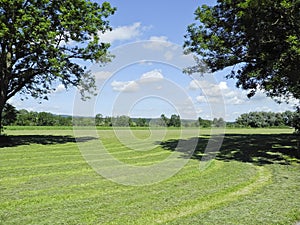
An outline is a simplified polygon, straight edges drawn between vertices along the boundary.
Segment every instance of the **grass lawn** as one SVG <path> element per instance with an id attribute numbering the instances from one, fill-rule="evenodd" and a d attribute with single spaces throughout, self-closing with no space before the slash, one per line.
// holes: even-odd
<path id="1" fill-rule="evenodd" d="M 178 129 L 168 129 L 163 141 L 155 143 L 157 147 L 150 151 L 133 151 L 118 140 L 113 130 L 98 130 L 101 141 L 115 158 L 130 165 L 143 165 L 154 164 L 166 158 L 173 152 L 179 141 L 183 142 L 198 139 L 198 145 L 190 161 L 175 175 L 161 182 L 144 186 L 126 186 L 108 180 L 96 173 L 84 159 L 73 136 L 73 131 L 67 128 L 59 130 L 41 128 L 36 130 L 12 128 L 6 130 L 13 142 L 9 144 L 0 143 L 0 224 L 227 224 L 289 224 L 293 225 L 300 220 L 300 160 L 295 157 L 296 140 L 291 129 L 227 129 L 223 144 L 219 154 L 211 163 L 206 170 L 199 170 L 199 164 L 209 137 L 209 130 L 201 130 L 200 135 L 196 137 L 188 133 L 182 138 Z M 147 129 L 132 131 L 138 138 L 146 140 L 150 133 Z M 83 138 L 81 144 L 91 148 L 99 141 L 92 138 Z M 140 143 L 130 143 L 137 146 Z"/>

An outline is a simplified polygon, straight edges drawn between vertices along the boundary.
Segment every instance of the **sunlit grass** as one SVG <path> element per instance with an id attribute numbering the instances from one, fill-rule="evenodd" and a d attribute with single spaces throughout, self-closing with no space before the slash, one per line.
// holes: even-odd
<path id="1" fill-rule="evenodd" d="M 198 157 L 193 157 L 184 168 L 175 175 L 156 184 L 144 186 L 128 186 L 117 184 L 102 177 L 93 170 L 85 161 L 74 139 L 72 130 L 8 130 L 6 132 L 19 141 L 16 145 L 8 147 L 0 147 L 0 224 L 160 224 L 295 224 L 300 218 L 300 167 L 297 160 L 290 160 L 292 156 L 286 156 L 284 151 L 280 152 L 287 158 L 277 159 L 275 150 L 294 149 L 287 139 L 283 144 L 284 148 L 273 141 L 282 134 L 283 139 L 292 133 L 292 129 L 227 129 L 229 136 L 225 138 L 221 156 L 212 162 L 206 170 L 200 172 Z M 132 165 L 155 163 L 162 160 L 172 153 L 173 144 L 180 138 L 184 140 L 194 137 L 194 132 L 187 132 L 184 137 L 180 137 L 178 129 L 169 129 L 162 141 L 166 144 L 152 143 L 156 147 L 149 151 L 136 151 L 120 143 L 113 130 L 98 130 L 101 140 L 110 152 L 117 159 Z M 252 156 L 253 161 L 245 161 L 239 155 L 243 146 L 251 150 L 260 146 L 261 152 L 268 148 L 269 144 L 274 147 L 267 151 L 264 160 L 258 163 L 254 159 L 261 157 L 259 150 Z M 210 130 L 204 129 L 200 131 L 199 148 L 205 145 L 209 137 Z M 132 131 L 137 137 L 145 141 L 149 136 L 149 129 Z M 83 143 L 88 146 L 93 146 L 97 140 L 87 140 Z M 22 138 L 23 134 L 31 138 L 26 143 Z M 132 143 L 134 147 L 140 143 Z"/>

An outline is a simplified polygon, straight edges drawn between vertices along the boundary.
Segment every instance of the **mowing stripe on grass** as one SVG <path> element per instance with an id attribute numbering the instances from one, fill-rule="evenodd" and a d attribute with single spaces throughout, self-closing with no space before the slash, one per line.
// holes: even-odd
<path id="1" fill-rule="evenodd" d="M 160 223 L 164 223 L 182 217 L 188 216 L 199 212 L 204 213 L 202 212 L 208 211 L 219 206 L 236 200 L 246 195 L 252 194 L 253 192 L 266 185 L 270 182 L 272 175 L 268 169 L 264 167 L 257 167 L 257 175 L 250 183 L 246 182 L 245 184 L 239 185 L 237 189 L 234 187 L 220 192 L 215 195 L 209 196 L 202 201 L 194 200 L 194 205 L 191 201 L 186 205 L 182 206 L 178 206 L 178 208 L 172 208 L 171 212 L 167 212 L 157 216 L 155 219 L 155 222 Z"/>

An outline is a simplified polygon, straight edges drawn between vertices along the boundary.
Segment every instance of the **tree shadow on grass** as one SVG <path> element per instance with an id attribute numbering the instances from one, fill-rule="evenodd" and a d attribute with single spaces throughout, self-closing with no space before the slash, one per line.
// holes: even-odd
<path id="1" fill-rule="evenodd" d="M 7 147 L 13 147 L 22 145 L 39 144 L 43 145 L 62 144 L 68 143 L 85 142 L 96 139 L 93 137 L 82 137 L 76 138 L 69 135 L 15 135 L 11 136 L 5 136 L 0 139 L 0 148 Z"/>
<path id="2" fill-rule="evenodd" d="M 217 136 L 211 139 L 212 148 L 206 149 L 210 136 L 197 137 L 185 140 L 172 139 L 159 144 L 165 149 L 171 151 L 178 151 L 182 153 L 181 157 L 202 160 L 204 156 L 208 159 L 211 158 L 215 158 L 218 160 L 229 161 L 233 160 L 243 162 L 250 162 L 258 165 L 271 164 L 277 163 L 286 165 L 291 163 L 293 161 L 300 163 L 299 151 L 297 153 L 297 136 L 292 134 L 226 134 L 224 138 L 223 142 L 219 151 L 213 146 L 217 146 L 219 140 Z M 186 142 L 187 147 L 192 141 L 198 141 L 197 147 L 191 156 L 186 147 L 182 148 Z M 180 141 L 181 145 L 177 145 Z"/>

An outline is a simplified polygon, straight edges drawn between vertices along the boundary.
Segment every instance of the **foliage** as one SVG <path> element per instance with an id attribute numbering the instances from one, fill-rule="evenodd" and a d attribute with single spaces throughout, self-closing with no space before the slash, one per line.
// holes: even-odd
<path id="1" fill-rule="evenodd" d="M 103 126 L 104 122 L 104 119 L 102 114 L 96 114 L 95 118 L 95 122 L 96 126 Z"/>
<path id="2" fill-rule="evenodd" d="M 295 131 L 299 136 L 300 134 L 300 108 L 299 106 L 294 114 L 292 124 L 293 122 L 293 127 L 294 127 L 296 131 Z M 300 136 L 299 138 L 299 143 L 300 141 Z M 299 147 L 299 151 L 300 153 L 300 149 Z"/>
<path id="3" fill-rule="evenodd" d="M 130 117 L 128 116 L 123 115 L 121 116 L 113 117 L 112 120 L 112 125 L 118 127 L 128 127 L 132 125 L 132 121 Z"/>
<path id="4" fill-rule="evenodd" d="M 159 126 L 174 127 L 180 127 L 181 125 L 181 120 L 179 115 L 172 114 L 170 118 L 166 117 L 163 113 L 160 118 L 160 122 L 158 124 Z"/>
<path id="5" fill-rule="evenodd" d="M 187 53 L 193 52 L 200 57 L 198 60 L 199 64 L 186 70 L 191 73 L 203 70 L 203 60 L 212 72 L 220 70 L 230 66 L 234 66 L 231 73 L 227 78 L 237 78 L 237 86 L 249 90 L 248 97 L 253 96 L 257 89 L 264 90 L 268 96 L 275 97 L 279 102 L 281 97 L 287 100 L 291 97 L 300 99 L 300 0 L 280 0 L 276 1 L 270 0 L 261 1 L 255 0 L 239 0 L 235 1 L 229 0 L 218 0 L 216 5 L 211 7 L 204 5 L 198 8 L 195 13 L 197 23 L 192 24 L 188 27 L 188 31 L 184 45 Z"/>
<path id="6" fill-rule="evenodd" d="M 15 107 L 8 103 L 7 102 L 4 106 L 3 111 L 1 112 L 0 121 L 0 135 L 3 131 L 3 126 L 6 126 L 11 124 L 15 122 L 17 115 L 17 111 Z"/>
<path id="7" fill-rule="evenodd" d="M 105 2 L 101 5 L 91 1 L 85 0 L 55 1 L 45 0 L 41 1 L 7 0 L 0 0 L 0 112 L 2 112 L 4 106 L 7 101 L 17 93 L 28 94 L 36 98 L 43 98 L 47 99 L 47 95 L 53 91 L 53 86 L 59 82 L 66 86 L 78 86 L 83 98 L 89 97 L 85 93 L 93 93 L 95 86 L 95 82 L 94 78 L 80 62 L 87 61 L 104 63 L 109 61 L 111 57 L 108 52 L 109 43 L 102 43 L 99 39 L 99 33 L 103 33 L 111 29 L 107 18 L 114 13 L 115 9 L 111 7 L 109 3 Z"/>
<path id="8" fill-rule="evenodd" d="M 160 124 L 158 125 L 163 126 L 168 126 L 169 122 L 169 120 L 163 113 L 160 118 L 161 120 Z"/>
<path id="9" fill-rule="evenodd" d="M 76 117 L 72 120 L 71 116 L 56 115 L 46 112 L 36 112 L 24 110 L 16 110 L 12 105 L 7 105 L 7 111 L 4 115 L 4 119 L 3 120 L 5 125 L 28 126 L 89 126 L 112 127 L 110 126 L 123 127 L 148 127 L 151 120 L 151 126 L 155 126 L 159 127 L 163 126 L 172 127 L 198 127 L 209 128 L 212 126 L 219 127 L 223 127 L 226 123 L 223 118 L 214 118 L 213 121 L 202 119 L 200 116 L 197 121 L 195 120 L 181 120 L 179 115 L 172 114 L 170 119 L 163 114 L 160 118 L 131 118 L 125 115 L 114 117 L 107 116 L 105 117 L 101 114 L 96 114 L 95 118 L 91 117 Z M 236 120 L 237 121 L 231 123 L 230 127 L 251 127 L 255 128 L 274 127 L 294 127 L 299 129 L 300 114 L 298 108 L 298 112 L 285 111 L 281 113 L 269 112 L 253 112 L 241 114 Z M 162 122 L 162 118 L 168 123 Z"/>
<path id="10" fill-rule="evenodd" d="M 180 127 L 181 126 L 181 122 L 180 117 L 179 115 L 172 114 L 174 115 L 171 115 L 171 117 L 169 121 L 168 126 L 176 127 Z"/>
<path id="11" fill-rule="evenodd" d="M 214 118 L 212 122 L 212 125 L 216 127 L 223 127 L 227 124 L 226 123 L 223 118 L 217 118 L 219 119 L 215 118 Z"/>
<path id="12" fill-rule="evenodd" d="M 200 117 L 198 119 L 199 125 L 205 128 L 207 127 L 211 127 L 212 121 L 203 119 Z"/>
<path id="13" fill-rule="evenodd" d="M 5 126 L 13 124 L 17 119 L 17 114 L 18 112 L 14 106 L 8 103 L 6 103 L 3 110 L 2 115 L 2 122 L 3 126 Z"/>
<path id="14" fill-rule="evenodd" d="M 22 109 L 24 110 L 19 110 L 17 116 L 16 120 L 13 124 L 13 125 L 22 126 L 71 126 L 72 124 L 72 117 L 70 116 L 53 115 L 53 114 L 46 112 L 30 112 L 26 110 Z"/>
<path id="15" fill-rule="evenodd" d="M 297 114 L 290 111 L 286 111 L 281 113 L 267 112 L 252 112 L 241 114 L 236 120 L 236 124 L 243 127 L 263 128 L 264 127 L 282 127 L 286 126 L 291 127 L 295 127 L 296 125 L 296 116 Z"/>
<path id="16" fill-rule="evenodd" d="M 144 118 L 138 118 L 136 122 L 136 126 L 141 127 L 148 127 L 149 125 L 146 119 Z"/>

